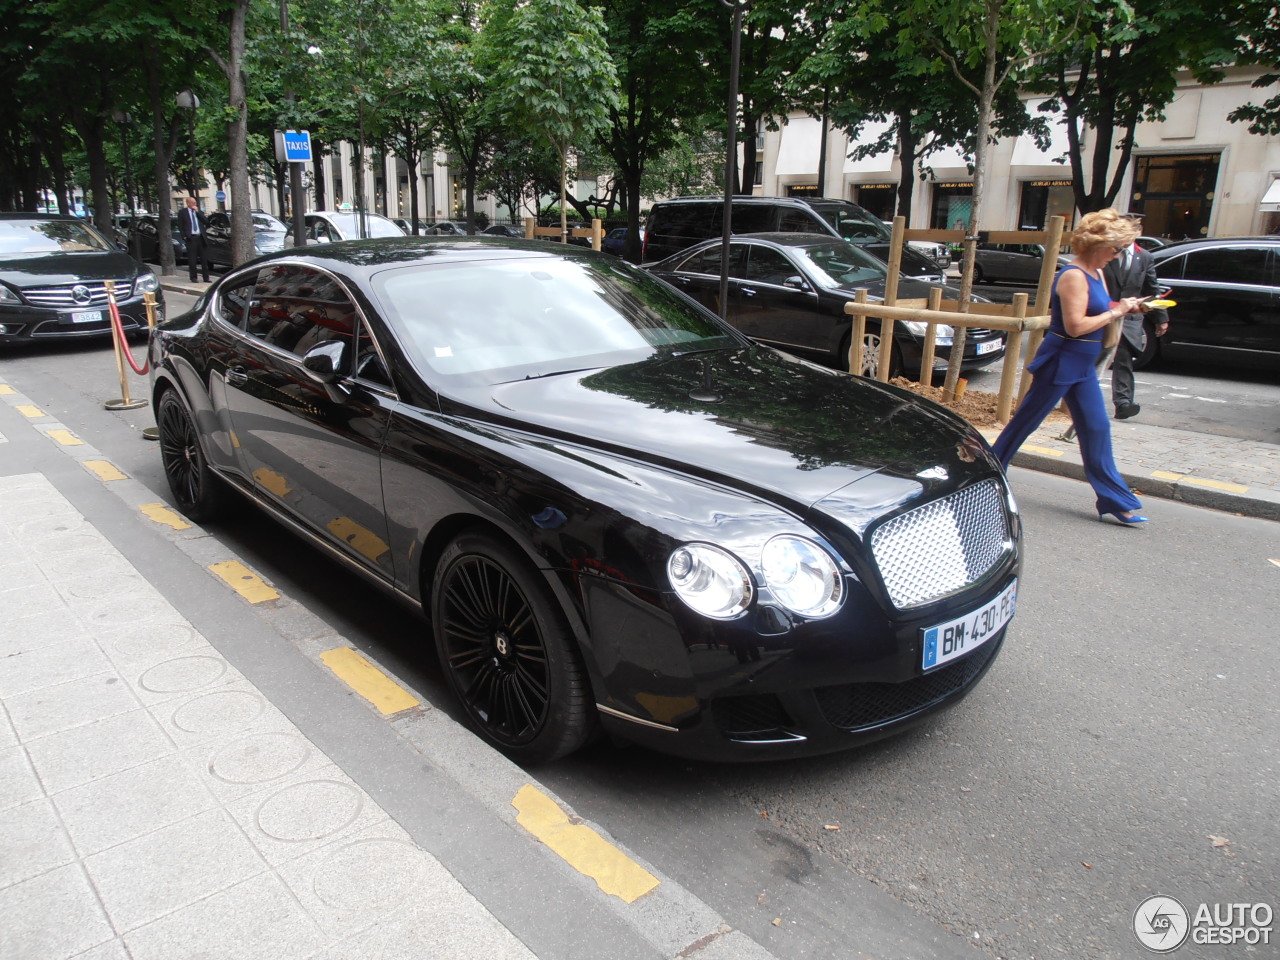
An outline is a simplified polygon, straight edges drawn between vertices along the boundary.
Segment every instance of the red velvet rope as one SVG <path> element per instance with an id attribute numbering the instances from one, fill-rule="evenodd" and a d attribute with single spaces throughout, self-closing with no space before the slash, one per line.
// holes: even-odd
<path id="1" fill-rule="evenodd" d="M 134 373 L 140 376 L 146 375 L 149 371 L 149 354 L 141 368 L 135 363 L 124 332 L 117 305 L 113 295 L 108 297 L 111 319 L 122 351 Z"/>

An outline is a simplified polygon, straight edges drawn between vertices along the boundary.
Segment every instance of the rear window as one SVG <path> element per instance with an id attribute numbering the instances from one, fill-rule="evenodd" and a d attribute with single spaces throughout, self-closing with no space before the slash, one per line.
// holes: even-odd
<path id="1" fill-rule="evenodd" d="M 1270 267 L 1270 252 L 1268 248 L 1254 247 L 1227 247 L 1187 252 L 1182 278 L 1207 282 L 1258 285 L 1269 285 L 1272 281 Z"/>
<path id="2" fill-rule="evenodd" d="M 710 235 L 709 231 L 722 205 L 715 203 L 684 203 L 665 206 L 659 205 L 651 215 L 649 232 L 657 234 L 694 237 L 702 239 Z"/>

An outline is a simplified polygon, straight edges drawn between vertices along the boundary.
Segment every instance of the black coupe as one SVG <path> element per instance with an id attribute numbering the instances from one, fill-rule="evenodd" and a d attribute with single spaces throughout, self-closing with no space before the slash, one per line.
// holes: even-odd
<path id="1" fill-rule="evenodd" d="M 194 520 L 210 520 L 234 487 L 302 535 L 427 613 L 431 642 L 469 723 L 487 740 L 521 762 L 547 761 L 580 747 L 599 729 L 667 752 L 715 759 L 752 759 L 829 752 L 890 734 L 962 699 L 994 661 L 1013 613 L 1020 562 L 1020 521 L 1002 471 L 980 436 L 960 418 L 909 393 L 808 363 L 754 343 L 657 279 L 613 257 L 533 240 L 411 237 L 330 244 L 271 255 L 225 275 L 189 312 L 164 324 L 152 339 L 153 389 L 164 467 L 178 506 Z"/>

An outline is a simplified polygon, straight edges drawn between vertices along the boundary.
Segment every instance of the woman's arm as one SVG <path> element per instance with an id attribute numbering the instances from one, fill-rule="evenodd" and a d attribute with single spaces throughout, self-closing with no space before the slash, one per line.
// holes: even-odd
<path id="1" fill-rule="evenodd" d="M 1064 272 L 1058 281 L 1057 289 L 1062 309 L 1063 323 L 1067 333 L 1073 337 L 1080 337 L 1104 327 L 1130 311 L 1138 309 L 1138 299 L 1133 297 L 1123 298 L 1117 306 L 1102 313 L 1090 316 L 1086 315 L 1089 295 L 1087 279 L 1083 271 L 1072 269 Z"/>

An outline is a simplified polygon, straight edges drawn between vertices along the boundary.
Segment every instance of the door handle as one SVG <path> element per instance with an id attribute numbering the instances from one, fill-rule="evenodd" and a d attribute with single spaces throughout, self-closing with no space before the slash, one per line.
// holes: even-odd
<path id="1" fill-rule="evenodd" d="M 758 293 L 755 289 L 748 287 L 742 287 L 741 290 L 742 295 L 748 297 L 753 297 Z"/>
<path id="2" fill-rule="evenodd" d="M 246 384 L 249 378 L 245 368 L 241 366 L 236 366 L 228 368 L 226 378 L 227 383 L 238 386 Z"/>

